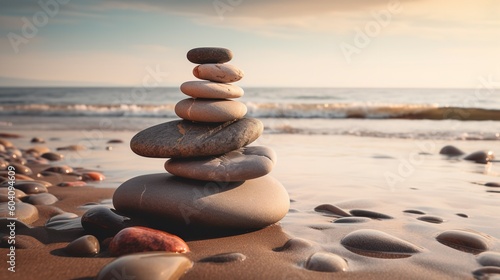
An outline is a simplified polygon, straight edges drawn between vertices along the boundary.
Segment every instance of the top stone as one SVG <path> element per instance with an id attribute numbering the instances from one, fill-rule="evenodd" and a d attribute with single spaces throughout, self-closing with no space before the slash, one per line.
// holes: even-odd
<path id="1" fill-rule="evenodd" d="M 191 62 L 196 64 L 219 63 L 223 63 L 228 62 L 233 58 L 233 54 L 230 50 L 225 48 L 207 47 L 203 47 L 201 48 L 197 48 L 190 50 L 187 54 L 187 59 Z"/>

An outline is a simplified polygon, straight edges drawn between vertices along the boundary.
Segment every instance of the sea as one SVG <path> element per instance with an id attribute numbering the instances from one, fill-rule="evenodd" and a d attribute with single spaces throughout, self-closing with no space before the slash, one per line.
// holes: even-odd
<path id="1" fill-rule="evenodd" d="M 467 140 L 500 140 L 500 92 L 494 88 L 479 87 L 474 89 L 417 89 L 383 88 L 245 88 L 244 96 L 237 100 L 245 103 L 248 109 L 247 117 L 261 118 L 265 127 L 265 133 L 278 134 L 330 135 L 348 135 L 364 137 L 418 139 Z M 119 131 L 138 131 L 155 124 L 179 118 L 175 115 L 174 109 L 176 102 L 187 97 L 177 87 L 165 88 L 59 88 L 0 88 L 0 127 L 18 130 L 70 130 L 93 129 Z"/>

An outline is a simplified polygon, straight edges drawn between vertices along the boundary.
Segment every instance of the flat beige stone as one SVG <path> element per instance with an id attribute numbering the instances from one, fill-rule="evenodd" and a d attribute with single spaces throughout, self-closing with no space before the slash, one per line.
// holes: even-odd
<path id="1" fill-rule="evenodd" d="M 276 154 L 271 148 L 258 146 L 253 146 L 249 147 L 245 147 L 232 151 L 220 156 L 188 159 L 175 158 L 168 160 L 165 164 L 165 168 L 169 173 L 186 178 L 201 180 L 223 182 L 229 182 L 242 181 L 257 178 L 265 175 L 272 171 L 276 161 Z"/>
<path id="2" fill-rule="evenodd" d="M 238 98 L 244 96 L 244 90 L 240 87 L 236 85 L 224 83 L 220 83 L 207 81 L 189 81 L 184 83 L 180 86 L 180 90 L 185 94 L 192 97 L 197 98 L 217 98 L 221 99 L 228 98 Z"/>
<path id="3" fill-rule="evenodd" d="M 198 99 L 188 98 L 177 103 L 175 107 L 175 113 L 181 118 L 187 120 L 199 122 L 225 122 L 243 118 L 247 112 L 247 108 L 243 103 L 236 101 L 224 99 Z"/>
<path id="4" fill-rule="evenodd" d="M 255 179 L 239 182 L 212 182 L 187 179 L 165 173 L 159 173 L 135 177 L 123 183 L 115 192 L 113 198 L 113 204 L 118 212 L 128 216 L 145 217 L 165 226 L 173 226 L 180 228 L 203 227 L 225 229 L 253 229 L 265 227 L 281 220 L 289 210 L 289 195 L 279 181 L 268 175 Z"/>
<path id="5" fill-rule="evenodd" d="M 244 75 L 243 71 L 232 65 L 228 64 L 203 64 L 196 66 L 193 70 L 193 75 L 197 78 L 204 80 L 207 80 L 215 82 L 225 83 L 229 83 L 236 82 L 242 79 Z"/>

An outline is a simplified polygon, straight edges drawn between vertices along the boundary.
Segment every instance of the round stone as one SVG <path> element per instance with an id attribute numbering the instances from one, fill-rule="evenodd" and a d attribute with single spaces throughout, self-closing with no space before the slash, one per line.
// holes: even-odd
<path id="1" fill-rule="evenodd" d="M 268 174 L 274 167 L 276 160 L 276 154 L 272 149 L 265 147 L 254 146 L 250 147 L 244 147 L 219 156 L 212 157 L 187 159 L 183 158 L 176 158 L 168 160 L 165 164 L 165 169 L 172 174 L 186 178 L 209 181 L 226 182 L 242 181 L 257 178 Z"/>
<path id="2" fill-rule="evenodd" d="M 469 253 L 477 254 L 488 250 L 490 246 L 490 242 L 489 238 L 478 232 L 469 231 L 465 230 L 448 230 L 439 234 L 436 238 L 439 242 L 454 249 Z"/>
<path id="3" fill-rule="evenodd" d="M 196 48 L 190 50 L 187 54 L 187 58 L 190 62 L 198 64 L 217 63 L 222 63 L 229 62 L 233 57 L 233 53 L 229 49 L 216 47 L 202 47 Z"/>
<path id="4" fill-rule="evenodd" d="M 144 130 L 135 135 L 132 139 L 130 144 L 131 148 L 136 154 L 147 157 L 162 158 L 210 156 L 223 154 L 240 148 L 249 144 L 257 139 L 263 133 L 263 125 L 259 120 L 251 118 L 244 118 L 237 121 L 233 121 L 224 123 L 195 123 L 188 121 L 173 121 L 157 125 Z"/>
<path id="5" fill-rule="evenodd" d="M 447 145 L 442 148 L 439 153 L 443 155 L 452 156 L 459 156 L 464 154 L 464 152 L 456 147 L 451 145 Z"/>
<path id="6" fill-rule="evenodd" d="M 39 137 L 33 137 L 30 142 L 33 143 L 45 143 L 45 140 L 43 138 Z"/>
<path id="7" fill-rule="evenodd" d="M 90 209 L 84 213 L 81 219 L 81 223 L 84 229 L 88 232 L 93 234 L 97 236 L 102 236 L 106 237 L 113 236 L 121 230 L 127 227 L 125 223 L 129 218 L 116 214 L 113 210 L 107 207 L 102 206 L 98 206 Z"/>
<path id="8" fill-rule="evenodd" d="M 243 103 L 236 101 L 224 99 L 198 99 L 188 98 L 177 103 L 175 107 L 175 113 L 181 118 L 192 121 L 201 122 L 226 122 L 243 118 L 247 112 L 247 108 Z"/>
<path id="9" fill-rule="evenodd" d="M 14 163 L 13 163 L 9 165 L 12 165 L 10 166 L 14 167 L 15 171 L 17 174 L 30 175 L 33 173 L 31 169 L 28 167 L 20 164 Z"/>
<path id="10" fill-rule="evenodd" d="M 306 262 L 305 267 L 309 270 L 324 272 L 343 272 L 348 270 L 348 266 L 346 261 L 341 257 L 335 254 L 330 253 L 326 252 L 317 252 L 310 256 Z"/>
<path id="11" fill-rule="evenodd" d="M 473 161 L 477 163 L 485 164 L 489 162 L 495 158 L 494 156 L 494 152 L 492 151 L 478 151 L 473 153 L 468 155 L 469 156 L 464 157 L 464 160 Z"/>
<path id="12" fill-rule="evenodd" d="M 114 193 L 113 202 L 116 209 L 121 213 L 132 216 L 147 217 L 167 225 L 175 225 L 179 227 L 198 227 L 238 229 L 253 229 L 265 227 L 281 220 L 289 210 L 289 195 L 279 181 L 268 175 L 255 179 L 242 182 L 220 183 L 186 179 L 164 173 L 137 176 L 125 182 Z"/>
<path id="13" fill-rule="evenodd" d="M 27 203 L 34 205 L 49 205 L 53 204 L 58 201 L 57 197 L 49 193 L 41 193 L 37 194 L 33 194 L 25 197 L 24 196 L 22 200 Z"/>
<path id="14" fill-rule="evenodd" d="M 175 235 L 170 234 L 166 232 L 144 227 L 130 227 L 122 230 L 115 235 L 109 245 L 109 251 L 112 256 L 120 256 L 135 253 L 154 251 L 162 251 L 176 253 L 185 253 L 190 251 L 188 246 L 182 239 Z"/>
<path id="15" fill-rule="evenodd" d="M 102 174 L 98 172 L 84 172 L 82 175 L 82 180 L 85 181 L 103 181 L 105 178 L 106 177 Z"/>
<path id="16" fill-rule="evenodd" d="M 226 64 L 203 64 L 196 66 L 193 70 L 193 75 L 197 78 L 204 80 L 207 80 L 215 82 L 225 83 L 229 83 L 236 82 L 242 79 L 244 75 L 243 71 L 232 65 Z"/>
<path id="17" fill-rule="evenodd" d="M 118 279 L 126 279 L 143 280 L 141 279 L 155 280 L 178 279 L 184 275 L 186 271 L 192 267 L 192 262 L 186 257 L 182 255 L 174 253 L 156 252 L 149 252 L 147 253 L 134 254 L 118 258 L 105 266 L 99 273 L 95 279 L 97 280 Z"/>
<path id="18" fill-rule="evenodd" d="M 85 235 L 75 240 L 70 243 L 65 247 L 65 251 L 71 256 L 80 257 L 89 257 L 97 255 L 100 251 L 100 245 L 98 240 L 95 236 L 91 235 Z"/>
<path id="19" fill-rule="evenodd" d="M 3 202 L 5 203 L 0 203 L 0 217 L 11 218 L 17 218 L 18 220 L 28 224 L 35 222 L 39 217 L 37 208 L 35 206 L 25 203 L 19 202 L 15 204 L 15 209 L 13 212 L 9 207 L 8 202 Z M 15 215 L 10 215 L 13 213 Z"/>
<path id="20" fill-rule="evenodd" d="M 180 86 L 180 90 L 185 94 L 192 97 L 197 98 L 238 98 L 244 96 L 244 90 L 240 87 L 236 85 L 223 83 L 219 83 L 206 81 L 189 81 L 184 83 Z"/>
<path id="21" fill-rule="evenodd" d="M 50 161 L 58 161 L 63 159 L 64 157 L 65 156 L 59 153 L 49 152 L 41 155 L 41 157 Z"/>

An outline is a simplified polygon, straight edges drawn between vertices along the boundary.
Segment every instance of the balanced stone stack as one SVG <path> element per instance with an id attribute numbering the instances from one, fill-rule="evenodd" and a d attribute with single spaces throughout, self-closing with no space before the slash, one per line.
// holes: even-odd
<path id="1" fill-rule="evenodd" d="M 131 149 L 137 154 L 145 157 L 162 158 L 170 158 L 165 164 L 165 168 L 169 173 L 143 175 L 129 180 L 121 185 L 114 194 L 113 201 L 116 210 L 127 215 L 149 219 L 160 225 L 182 227 L 202 227 L 222 229 L 253 229 L 265 227 L 282 219 L 289 209 L 289 197 L 282 184 L 269 175 L 276 161 L 276 156 L 273 150 L 267 147 L 247 146 L 258 138 L 263 132 L 263 125 L 259 120 L 245 117 L 247 110 L 245 104 L 231 99 L 242 97 L 244 93 L 240 87 L 230 83 L 239 81 L 243 76 L 243 72 L 236 67 L 225 63 L 230 61 L 233 55 L 230 50 L 222 48 L 197 48 L 189 51 L 187 57 L 189 61 L 198 64 L 193 71 L 194 76 L 202 80 L 185 82 L 181 86 L 181 91 L 190 97 L 177 103 L 174 112 L 183 119 L 164 123 L 145 129 L 131 139 Z"/>

